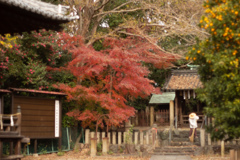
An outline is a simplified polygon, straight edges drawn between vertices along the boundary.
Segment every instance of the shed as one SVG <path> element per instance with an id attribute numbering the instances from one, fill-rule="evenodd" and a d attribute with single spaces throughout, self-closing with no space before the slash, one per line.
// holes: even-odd
<path id="1" fill-rule="evenodd" d="M 35 140 L 35 143 L 37 143 L 37 139 L 59 139 L 58 144 L 61 149 L 61 116 L 62 111 L 61 98 L 67 94 L 59 92 L 46 91 L 38 90 L 25 89 L 15 88 L 10 88 L 12 95 L 12 113 L 16 113 L 18 106 L 20 106 L 22 115 L 21 122 L 21 134 L 25 136 Z M 21 96 L 21 92 L 31 93 L 32 95 L 33 93 L 37 96 L 32 97 L 26 96 Z M 56 97 L 55 99 L 39 97 L 36 95 L 52 95 Z M 35 153 L 37 150 L 35 147 Z"/>

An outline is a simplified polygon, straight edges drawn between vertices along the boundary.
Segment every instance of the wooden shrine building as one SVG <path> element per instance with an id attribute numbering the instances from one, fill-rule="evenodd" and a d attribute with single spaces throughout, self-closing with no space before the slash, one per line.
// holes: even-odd
<path id="1" fill-rule="evenodd" d="M 169 123 L 168 124 L 169 126 L 182 127 L 188 126 L 188 116 L 191 112 L 195 112 L 200 118 L 199 123 L 201 123 L 203 116 L 202 109 L 203 111 L 203 105 L 196 99 L 196 95 L 195 90 L 202 87 L 202 83 L 201 83 L 199 75 L 196 69 L 192 70 L 173 70 L 168 78 L 165 83 L 162 89 L 164 93 L 157 95 L 152 95 L 152 96 L 149 102 L 150 110 L 150 127 L 154 123 L 161 125 L 161 121 L 164 121 L 160 118 L 156 118 L 158 114 L 154 113 L 154 108 L 158 110 L 157 112 L 161 111 L 165 104 L 167 104 L 167 108 L 165 108 L 169 114 L 168 119 Z M 172 98 L 169 97 L 170 94 Z"/>

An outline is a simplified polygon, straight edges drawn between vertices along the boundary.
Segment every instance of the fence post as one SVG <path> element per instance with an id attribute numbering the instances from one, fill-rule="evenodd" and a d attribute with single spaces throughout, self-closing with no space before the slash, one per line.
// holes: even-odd
<path id="1" fill-rule="evenodd" d="M 230 160 L 235 160 L 235 153 L 234 149 L 231 149 L 230 152 Z"/>
<path id="2" fill-rule="evenodd" d="M 122 133 L 120 132 L 118 132 L 118 144 L 121 145 L 122 141 Z"/>
<path id="3" fill-rule="evenodd" d="M 237 160 L 240 160 L 240 149 L 237 149 Z"/>
<path id="4" fill-rule="evenodd" d="M 200 129 L 200 139 L 201 147 L 204 147 L 205 145 L 205 129 Z"/>
<path id="5" fill-rule="evenodd" d="M 103 137 L 102 140 L 102 152 L 103 154 L 107 154 L 108 150 L 109 152 L 108 138 L 109 137 Z"/>
<path id="6" fill-rule="evenodd" d="M 134 132 L 134 144 L 137 145 L 138 143 L 138 132 Z"/>
<path id="7" fill-rule="evenodd" d="M 91 138 L 95 138 L 95 132 L 90 132 L 91 136 Z"/>
<path id="8" fill-rule="evenodd" d="M 221 144 L 221 156 L 224 157 L 225 148 L 224 143 L 224 141 L 222 139 Z"/>
<path id="9" fill-rule="evenodd" d="M 115 146 L 116 142 L 116 132 L 112 132 L 112 144 L 114 144 Z"/>
<path id="10" fill-rule="evenodd" d="M 146 143 L 148 146 L 149 142 L 149 132 L 147 130 L 146 135 Z"/>
<path id="11" fill-rule="evenodd" d="M 91 157 L 95 157 L 97 152 L 97 139 L 95 138 L 91 138 Z M 93 131 L 93 133 L 94 133 L 94 132 Z"/>
<path id="12" fill-rule="evenodd" d="M 143 131 L 141 129 L 140 134 L 140 144 L 143 145 Z"/>
<path id="13" fill-rule="evenodd" d="M 89 144 L 90 136 L 89 138 L 90 129 L 86 129 L 85 132 L 85 144 Z"/>

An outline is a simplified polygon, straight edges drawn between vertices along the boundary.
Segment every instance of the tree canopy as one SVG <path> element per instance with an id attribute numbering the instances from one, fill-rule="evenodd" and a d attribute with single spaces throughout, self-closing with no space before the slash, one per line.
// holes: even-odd
<path id="1" fill-rule="evenodd" d="M 158 50 L 155 46 L 148 43 L 142 38 L 135 38 L 130 36 L 126 38 L 122 39 L 106 38 L 103 43 L 104 49 L 100 51 L 96 51 L 92 46 L 85 45 L 83 39 L 79 36 L 72 37 L 64 34 L 62 39 L 66 41 L 65 45 L 72 54 L 72 60 L 65 69 L 70 71 L 76 78 L 76 85 L 72 86 L 64 84 L 54 85 L 68 94 L 68 100 L 72 100 L 76 102 L 77 105 L 75 110 L 69 112 L 68 115 L 74 117 L 78 120 L 81 120 L 84 127 L 90 126 L 95 122 L 103 115 L 108 115 L 99 121 L 102 126 L 105 122 L 108 126 L 114 125 L 118 125 L 123 122 L 128 120 L 129 117 L 134 115 L 134 108 L 126 104 L 128 99 L 131 99 L 139 97 L 145 97 L 153 93 L 157 93 L 161 90 L 155 88 L 151 83 L 155 83 L 147 77 L 149 73 L 148 69 L 143 64 L 143 62 L 151 63 L 157 66 L 161 66 L 168 67 L 175 59 L 174 57 Z"/>
<path id="2" fill-rule="evenodd" d="M 198 93 L 198 97 L 205 102 L 207 106 L 205 109 L 206 114 L 214 119 L 211 125 L 208 129 L 212 134 L 212 138 L 221 139 L 226 139 L 239 138 L 240 134 L 240 125 L 239 127 L 240 119 L 239 115 L 240 113 L 240 73 L 239 63 L 240 51 L 239 45 L 240 43 L 240 6 L 239 1 L 235 0 L 207 0 L 204 5 L 206 15 L 202 17 L 199 25 L 211 35 L 210 37 L 203 41 L 199 41 L 197 45 L 193 47 L 186 58 L 192 60 L 194 63 L 199 65 L 199 72 L 204 88 L 200 89 Z"/>

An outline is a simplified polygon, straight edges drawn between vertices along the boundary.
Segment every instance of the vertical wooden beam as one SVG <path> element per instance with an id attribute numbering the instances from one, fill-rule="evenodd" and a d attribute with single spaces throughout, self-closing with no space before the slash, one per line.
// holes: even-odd
<path id="1" fill-rule="evenodd" d="M 17 155 L 20 155 L 21 153 L 21 140 L 17 140 L 15 146 L 15 153 L 13 154 Z"/>
<path id="2" fill-rule="evenodd" d="M 35 139 L 34 142 L 34 153 L 37 153 L 37 139 Z"/>
<path id="3" fill-rule="evenodd" d="M 13 155 L 13 142 L 9 142 L 11 143 L 9 145 L 11 146 L 9 146 L 10 150 L 9 154 L 12 155 Z"/>
<path id="4" fill-rule="evenodd" d="M 174 104 L 173 100 L 170 101 L 169 110 L 170 123 L 170 127 L 173 127 L 174 125 Z"/>
<path id="5" fill-rule="evenodd" d="M 154 122 L 154 107 L 152 106 L 150 106 L 150 126 L 152 126 Z"/>
<path id="6" fill-rule="evenodd" d="M 0 160 L 2 158 L 3 154 L 3 147 L 2 140 L 0 140 Z"/>
<path id="7" fill-rule="evenodd" d="M 135 126 L 138 126 L 138 110 L 136 110 L 135 117 Z"/>
<path id="8" fill-rule="evenodd" d="M 175 124 L 176 129 L 178 125 L 178 95 L 176 91 L 175 95 L 176 93 L 175 102 L 175 117 L 176 119 Z"/>
<path id="9" fill-rule="evenodd" d="M 182 107 L 183 107 L 181 102 L 182 98 L 179 102 L 179 110 L 180 122 L 181 126 L 183 126 L 183 122 L 182 111 Z"/>

